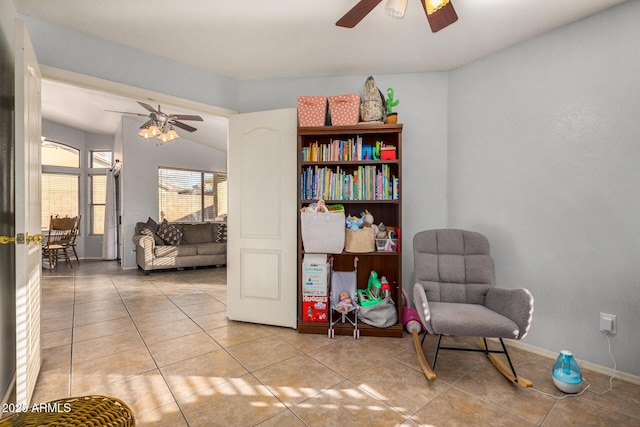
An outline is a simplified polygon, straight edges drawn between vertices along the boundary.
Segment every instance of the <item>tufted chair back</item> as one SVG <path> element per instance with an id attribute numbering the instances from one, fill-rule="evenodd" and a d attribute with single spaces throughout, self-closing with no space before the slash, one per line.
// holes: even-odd
<path id="1" fill-rule="evenodd" d="M 445 229 L 423 231 L 416 234 L 413 241 L 414 261 L 416 280 L 424 287 L 428 300 L 436 302 L 485 304 L 486 294 L 493 285 L 492 263 L 490 255 L 490 248 L 488 239 L 480 233 L 465 230 Z"/>

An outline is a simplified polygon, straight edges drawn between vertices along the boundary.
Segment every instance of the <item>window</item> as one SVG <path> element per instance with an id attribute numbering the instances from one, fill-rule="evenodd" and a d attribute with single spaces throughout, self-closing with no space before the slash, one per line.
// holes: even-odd
<path id="1" fill-rule="evenodd" d="M 77 149 L 64 144 L 44 139 L 41 145 L 41 157 L 43 166 L 54 166 L 74 168 L 80 168 L 80 151 Z"/>
<path id="2" fill-rule="evenodd" d="M 49 229 L 50 216 L 71 217 L 79 215 L 79 187 L 80 165 L 80 150 L 62 143 L 44 139 L 41 144 L 42 177 L 41 182 L 41 226 L 43 230 Z"/>
<path id="3" fill-rule="evenodd" d="M 227 174 L 220 172 L 209 172 L 159 168 L 159 219 L 176 222 L 212 221 L 219 215 L 227 214 Z"/>
<path id="4" fill-rule="evenodd" d="M 91 235 L 104 235 L 104 224 L 106 193 L 106 173 L 94 174 L 89 174 L 88 189 L 89 187 L 89 216 L 90 222 L 89 227 Z M 113 154 L 111 150 L 90 150 L 89 167 L 94 172 L 99 172 L 94 169 L 99 169 L 106 170 L 112 166 Z"/>
<path id="5" fill-rule="evenodd" d="M 106 189 L 106 175 L 89 175 L 90 199 L 90 234 L 96 235 L 100 235 L 104 234 L 104 221 L 105 211 Z"/>
<path id="6" fill-rule="evenodd" d="M 95 150 L 91 152 L 90 164 L 89 167 L 92 168 L 103 168 L 101 169 L 111 168 L 113 156 L 112 151 L 102 150 Z"/>
<path id="7" fill-rule="evenodd" d="M 42 202 L 41 219 L 41 224 L 43 231 L 49 228 L 50 217 L 57 215 L 61 217 L 73 217 L 78 215 L 79 205 L 78 199 L 79 191 L 79 176 L 70 174 L 44 173 L 43 171 L 41 183 L 41 198 Z"/>

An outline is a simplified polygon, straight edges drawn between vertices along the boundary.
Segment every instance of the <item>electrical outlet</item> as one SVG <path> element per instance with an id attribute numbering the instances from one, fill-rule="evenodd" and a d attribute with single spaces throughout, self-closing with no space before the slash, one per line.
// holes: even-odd
<path id="1" fill-rule="evenodd" d="M 600 313 L 600 331 L 607 334 L 615 335 L 617 327 L 617 316 L 612 314 Z"/>

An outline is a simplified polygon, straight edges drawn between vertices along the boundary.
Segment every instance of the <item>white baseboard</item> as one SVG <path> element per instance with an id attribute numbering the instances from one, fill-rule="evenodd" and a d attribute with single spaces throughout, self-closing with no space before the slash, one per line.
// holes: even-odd
<path id="1" fill-rule="evenodd" d="M 513 340 L 509 340 L 508 343 L 511 346 L 554 360 L 558 357 L 558 352 L 556 352 L 538 347 L 519 341 Z M 590 362 L 578 359 L 576 359 L 581 367 L 587 370 L 609 376 L 614 375 L 614 369 L 600 365 Z M 614 377 L 640 386 L 640 377 L 617 370 L 616 369 Z"/>

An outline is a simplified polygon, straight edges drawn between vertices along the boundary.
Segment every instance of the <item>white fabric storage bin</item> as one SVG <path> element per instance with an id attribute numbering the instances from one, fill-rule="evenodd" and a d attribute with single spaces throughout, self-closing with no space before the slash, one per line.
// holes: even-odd
<path id="1" fill-rule="evenodd" d="M 344 248 L 345 230 L 345 216 L 344 212 L 330 212 L 326 210 L 322 212 L 301 212 L 301 231 L 304 251 L 308 253 L 326 253 L 335 254 L 342 253 Z"/>

